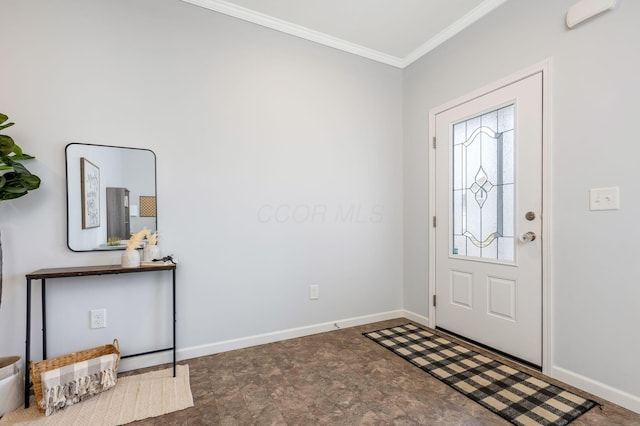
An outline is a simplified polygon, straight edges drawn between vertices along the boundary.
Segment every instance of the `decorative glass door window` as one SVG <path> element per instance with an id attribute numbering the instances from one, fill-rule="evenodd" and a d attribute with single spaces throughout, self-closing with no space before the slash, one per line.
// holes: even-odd
<path id="1" fill-rule="evenodd" d="M 452 216 L 453 220 L 452 233 L 452 255 L 507 261 L 514 261 L 514 104 L 468 119 L 453 125 L 452 146 L 453 150 L 452 161 Z"/>

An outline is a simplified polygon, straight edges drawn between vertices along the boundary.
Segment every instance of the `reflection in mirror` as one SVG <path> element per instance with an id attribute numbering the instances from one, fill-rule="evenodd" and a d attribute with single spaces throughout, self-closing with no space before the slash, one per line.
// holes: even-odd
<path id="1" fill-rule="evenodd" d="M 156 204 L 156 158 L 153 151 L 144 149 L 72 143 L 65 148 L 67 191 L 67 246 L 74 251 L 117 250 L 125 248 L 126 241 L 131 234 L 146 228 L 153 232 L 157 229 Z"/>

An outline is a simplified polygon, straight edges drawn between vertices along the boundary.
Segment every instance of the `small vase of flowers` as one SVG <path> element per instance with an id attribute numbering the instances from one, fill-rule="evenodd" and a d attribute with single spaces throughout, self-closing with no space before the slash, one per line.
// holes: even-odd
<path id="1" fill-rule="evenodd" d="M 140 248 L 141 243 L 145 236 L 148 231 L 145 229 L 137 233 L 133 233 L 128 241 L 127 240 L 126 248 L 121 257 L 121 266 L 124 268 L 135 268 L 140 266 L 140 254 L 137 249 Z"/>
<path id="2" fill-rule="evenodd" d="M 160 250 L 157 244 L 158 238 L 158 232 L 151 233 L 150 231 L 147 231 L 145 235 L 146 237 L 147 243 L 143 250 L 143 261 L 147 262 L 152 261 L 160 258 Z"/>

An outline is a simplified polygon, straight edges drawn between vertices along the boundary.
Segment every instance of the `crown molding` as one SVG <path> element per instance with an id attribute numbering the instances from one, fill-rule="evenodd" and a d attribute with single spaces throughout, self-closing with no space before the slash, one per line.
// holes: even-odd
<path id="1" fill-rule="evenodd" d="M 414 62 L 490 12 L 509 0 L 486 0 L 468 13 L 404 58 L 400 58 L 387 54 L 320 32 L 237 5 L 224 0 L 182 0 L 182 1 L 269 28 L 314 42 L 392 66 L 402 69 Z"/>
<path id="2" fill-rule="evenodd" d="M 404 68 L 417 60 L 440 45 L 480 19 L 504 3 L 509 0 L 486 0 L 469 12 L 412 52 L 403 59 L 401 68 Z"/>
<path id="3" fill-rule="evenodd" d="M 228 2 L 223 0 L 182 0 L 182 1 L 253 23 L 311 41 L 376 61 L 400 68 L 402 67 L 402 59 L 353 43 L 344 40 L 336 37 L 295 24 L 249 9 Z"/>

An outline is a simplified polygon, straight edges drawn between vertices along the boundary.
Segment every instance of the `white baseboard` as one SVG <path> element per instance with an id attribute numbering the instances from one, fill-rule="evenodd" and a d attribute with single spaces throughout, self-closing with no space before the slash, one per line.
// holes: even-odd
<path id="1" fill-rule="evenodd" d="M 397 310 L 352 318 L 344 319 L 307 326 L 223 341 L 185 348 L 178 349 L 176 355 L 178 361 L 240 349 L 300 337 L 331 331 L 342 328 L 347 328 L 406 316 L 407 311 L 401 310 Z M 168 363 L 172 362 L 171 352 L 165 352 L 123 359 L 119 367 L 119 371 L 126 371 Z M 421 322 L 417 319 L 409 318 L 415 321 Z"/>
<path id="2" fill-rule="evenodd" d="M 422 315 L 417 314 L 411 311 L 403 310 L 403 314 L 402 316 L 420 324 L 426 327 L 429 327 L 429 318 Z"/>
<path id="3" fill-rule="evenodd" d="M 551 377 L 562 381 L 566 383 L 588 392 L 598 397 L 609 401 L 620 406 L 640 414 L 640 397 L 628 393 L 592 379 L 566 369 L 554 365 L 551 369 Z"/>

